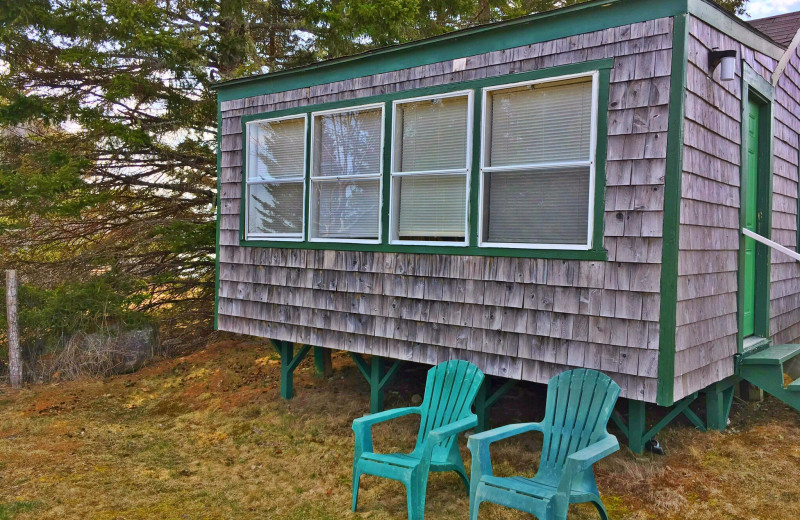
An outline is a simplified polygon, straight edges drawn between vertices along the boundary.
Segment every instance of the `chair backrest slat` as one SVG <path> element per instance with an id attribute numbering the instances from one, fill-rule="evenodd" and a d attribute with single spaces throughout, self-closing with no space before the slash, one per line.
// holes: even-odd
<path id="1" fill-rule="evenodd" d="M 436 365 L 428 371 L 425 394 L 421 408 L 422 409 L 419 434 L 417 440 L 417 446 L 421 447 L 431 430 L 451 423 L 466 417 L 471 413 L 471 406 L 476 396 L 484 377 L 483 373 L 474 365 L 468 362 L 460 360 L 453 360 Z M 449 448 L 454 439 L 449 439 L 445 444 L 444 448 Z"/>
<path id="2" fill-rule="evenodd" d="M 604 434 L 620 389 L 618 385 L 606 375 L 593 370 L 577 369 L 562 373 L 549 381 L 544 424 L 544 438 L 539 471 L 546 477 L 558 480 L 566 463 L 568 456 L 598 440 Z"/>

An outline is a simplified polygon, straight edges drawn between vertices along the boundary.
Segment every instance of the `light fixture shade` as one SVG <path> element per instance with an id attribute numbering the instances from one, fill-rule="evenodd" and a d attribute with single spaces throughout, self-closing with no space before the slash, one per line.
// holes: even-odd
<path id="1" fill-rule="evenodd" d="M 721 61 L 720 72 L 720 79 L 723 81 L 730 81 L 735 79 L 735 71 L 736 61 L 735 56 L 729 56 L 727 57 L 723 57 Z"/>
<path id="2" fill-rule="evenodd" d="M 719 50 L 715 48 L 709 53 L 709 73 L 713 75 L 715 69 L 720 65 L 720 81 L 731 81 L 735 78 L 737 50 Z"/>

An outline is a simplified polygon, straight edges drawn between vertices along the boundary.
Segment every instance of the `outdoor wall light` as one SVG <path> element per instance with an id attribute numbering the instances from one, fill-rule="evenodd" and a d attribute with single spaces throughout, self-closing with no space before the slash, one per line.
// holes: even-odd
<path id="1" fill-rule="evenodd" d="M 714 70 L 721 65 L 720 72 L 720 79 L 723 81 L 732 81 L 735 77 L 735 71 L 737 51 L 735 50 L 719 50 L 716 47 L 709 52 L 709 72 L 713 75 Z"/>

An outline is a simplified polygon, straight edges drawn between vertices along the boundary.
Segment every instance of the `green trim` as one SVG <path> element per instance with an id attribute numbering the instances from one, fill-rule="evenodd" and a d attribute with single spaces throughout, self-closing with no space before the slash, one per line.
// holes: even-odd
<path id="1" fill-rule="evenodd" d="M 247 247 L 266 247 L 303 249 L 463 255 L 569 259 L 602 261 L 607 259 L 607 252 L 603 247 L 605 184 L 605 170 L 607 150 L 607 123 L 610 80 L 610 70 L 613 66 L 614 59 L 603 59 L 471 81 L 403 91 L 395 93 L 293 108 L 265 113 L 242 116 L 242 177 L 239 245 Z M 492 86 L 591 72 L 599 71 L 598 82 L 597 147 L 596 151 L 593 242 L 590 250 L 534 249 L 521 249 L 478 247 L 478 199 L 480 179 L 480 141 L 482 88 Z M 398 100 L 472 89 L 474 102 L 472 171 L 470 179 L 469 246 L 413 245 L 390 245 L 389 220 L 390 209 L 392 102 Z M 383 205 L 381 209 L 381 242 L 376 244 L 309 241 L 308 214 L 310 202 L 310 148 L 311 116 L 313 112 L 361 106 L 385 102 L 385 128 L 383 162 Z M 247 123 L 255 120 L 284 117 L 294 115 L 306 115 L 308 122 L 306 145 L 306 185 L 304 242 L 245 238 L 246 198 L 246 163 Z"/>
<path id="2" fill-rule="evenodd" d="M 216 164 L 217 176 L 216 183 L 217 187 L 216 200 L 216 230 L 215 253 L 215 265 L 214 276 L 215 288 L 213 318 L 213 329 L 218 331 L 220 282 L 220 245 L 221 223 L 221 175 L 222 171 L 221 164 L 222 119 L 220 106 L 218 102 L 217 107 L 217 143 L 216 148 L 217 160 Z"/>
<path id="3" fill-rule="evenodd" d="M 705 0 L 688 0 L 688 12 L 699 19 L 739 42 L 759 52 L 778 60 L 784 55 L 785 49 L 772 41 L 768 37 L 737 17 L 713 3 Z"/>
<path id="4" fill-rule="evenodd" d="M 742 62 L 742 107 L 741 118 L 740 178 L 744 179 L 747 172 L 747 163 L 746 158 L 748 141 L 746 122 L 749 118 L 749 100 L 752 96 L 761 106 L 762 113 L 759 119 L 759 156 L 757 184 L 757 212 L 756 233 L 771 239 L 773 184 L 773 111 L 772 107 L 774 91 L 773 86 L 754 71 L 746 62 Z M 770 293 L 771 249 L 767 246 L 756 242 L 756 253 L 755 311 L 754 336 L 770 339 Z M 744 351 L 743 319 L 744 301 L 744 259 L 745 237 L 741 234 L 740 241 L 737 282 L 737 350 L 741 355 Z M 740 182 L 740 201 L 746 201 L 746 183 Z M 744 204 L 740 202 L 740 223 L 745 217 Z"/>
<path id="5" fill-rule="evenodd" d="M 378 49 L 357 55 L 330 60 L 294 69 L 232 80 L 216 85 L 219 102 L 306 87 L 393 71 L 557 39 L 629 24 L 682 14 L 688 11 L 687 0 L 664 0 L 657 2 L 643 2 L 639 0 L 596 0 L 538 14 L 453 32 L 424 40 Z"/>
<path id="6" fill-rule="evenodd" d="M 668 133 L 664 202 L 662 259 L 660 288 L 661 286 L 658 371 L 657 403 L 662 406 L 671 406 L 674 402 L 674 390 L 677 314 L 677 289 L 682 168 L 685 97 L 688 59 L 687 50 L 688 30 L 687 15 L 680 15 L 673 18 L 673 39 L 670 87 Z"/>

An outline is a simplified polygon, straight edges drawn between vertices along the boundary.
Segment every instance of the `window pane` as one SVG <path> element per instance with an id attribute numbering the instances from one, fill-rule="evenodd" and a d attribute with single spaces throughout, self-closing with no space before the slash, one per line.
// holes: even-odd
<path id="1" fill-rule="evenodd" d="M 312 182 L 312 199 L 314 220 L 312 224 L 312 236 L 319 238 L 345 238 L 378 239 L 380 186 L 379 180 L 361 180 L 359 181 L 338 181 Z"/>
<path id="2" fill-rule="evenodd" d="M 303 217 L 303 182 L 292 182 L 276 184 L 249 185 L 248 210 L 248 234 L 301 234 Z"/>
<path id="3" fill-rule="evenodd" d="M 486 241 L 501 243 L 558 244 L 587 244 L 589 193 L 589 167 L 545 171 L 497 172 L 486 174 L 484 190 L 484 209 L 487 213 L 484 219 L 484 236 Z"/>
<path id="4" fill-rule="evenodd" d="M 248 123 L 248 150 L 247 175 L 249 179 L 283 179 L 304 176 L 305 142 L 305 118 L 296 118 L 285 120 L 266 122 L 256 122 Z"/>
<path id="5" fill-rule="evenodd" d="M 399 172 L 428 171 L 466 168 L 468 96 L 461 96 L 406 103 L 397 105 L 396 115 L 397 119 L 396 126 L 394 169 Z"/>
<path id="6" fill-rule="evenodd" d="M 592 86 L 591 80 L 577 83 L 550 85 L 533 85 L 489 92 L 488 101 L 490 127 L 487 132 L 488 165 L 493 167 L 548 162 L 586 160 L 590 158 Z"/>
<path id="7" fill-rule="evenodd" d="M 314 154 L 315 176 L 336 176 L 378 174 L 381 170 L 381 145 L 382 125 L 381 110 L 376 108 L 365 110 L 316 116 L 315 123 Z"/>
<path id="8" fill-rule="evenodd" d="M 396 178 L 399 205 L 398 234 L 400 239 L 423 240 L 434 238 L 445 239 L 463 239 L 465 235 L 466 193 L 466 177 L 461 175 L 442 176 L 432 175 L 416 175 Z"/>

